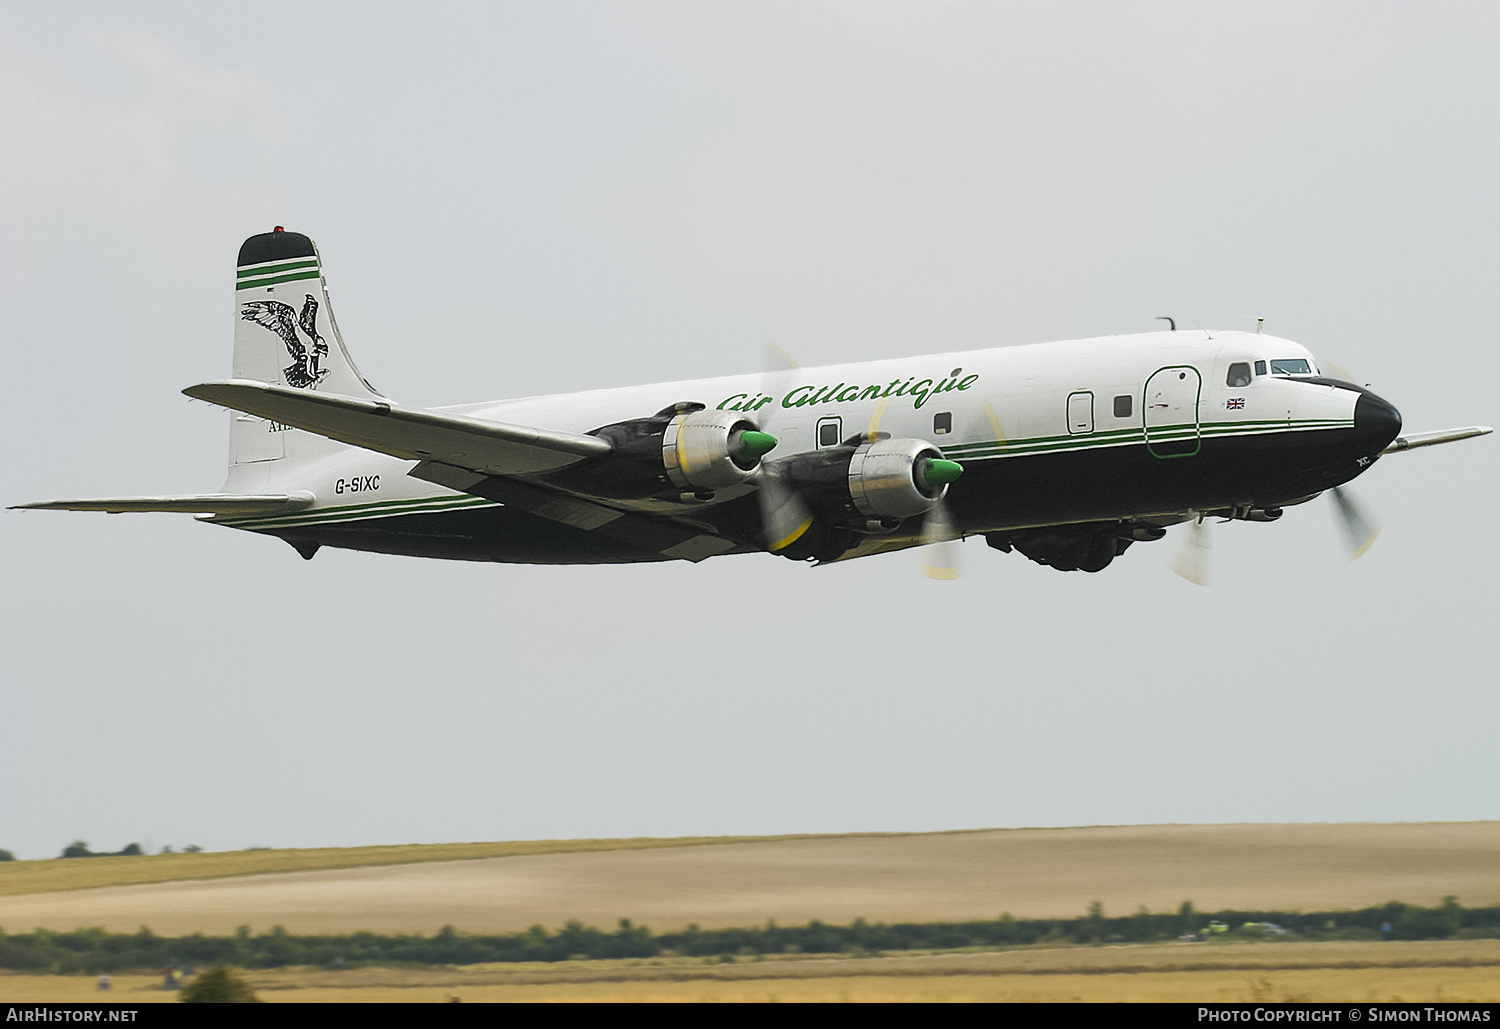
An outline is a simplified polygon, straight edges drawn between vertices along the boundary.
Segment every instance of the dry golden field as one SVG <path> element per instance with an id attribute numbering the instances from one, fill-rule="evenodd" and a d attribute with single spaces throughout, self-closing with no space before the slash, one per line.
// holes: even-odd
<path id="1" fill-rule="evenodd" d="M 1001 952 L 814 959 L 796 958 L 709 965 L 683 958 L 424 969 L 276 970 L 243 973 L 267 1002 L 395 1002 L 496 1001 L 659 1002 L 874 1001 L 1491 1002 L 1500 1001 L 1500 940 L 1391 943 L 1245 943 L 1027 949 Z M 176 994 L 160 990 L 158 977 L 118 975 L 110 994 L 99 994 L 92 977 L 0 975 L 0 1001 L 24 1002 L 108 1000 L 124 1004 L 172 1002 Z"/>
<path id="2" fill-rule="evenodd" d="M 805 835 L 750 837 L 704 837 L 553 840 L 375 846 L 344 848 L 287 849 L 163 854 L 102 859 L 38 860 L 0 863 L 0 897 L 110 886 L 186 880 L 200 880 L 266 874 L 557 853 L 629 850 L 818 838 Z M 857 836 L 891 834 L 851 834 Z"/>
<path id="3" fill-rule="evenodd" d="M 1463 823 L 1127 826 L 711 841 L 565 841 L 389 848 L 413 863 L 347 868 L 355 859 L 381 860 L 380 847 L 345 851 L 275 851 L 142 859 L 111 858 L 15 863 L 0 876 L 106 875 L 117 862 L 155 862 L 153 876 L 179 871 L 185 880 L 0 896 L 0 927 L 12 932 L 99 926 L 125 933 L 145 924 L 161 935 L 230 934 L 241 923 L 263 932 L 280 923 L 293 933 L 434 932 L 446 923 L 471 932 L 515 932 L 537 923 L 554 928 L 571 919 L 610 929 L 623 916 L 663 933 L 697 923 L 707 928 L 865 919 L 885 922 L 990 919 L 1007 910 L 1018 917 L 1077 917 L 1095 899 L 1111 914 L 1173 910 L 1187 898 L 1200 909 L 1339 910 L 1396 901 L 1433 906 L 1452 893 L 1468 906 L 1500 905 L 1500 822 Z M 216 860 L 213 870 L 258 868 L 262 874 L 194 880 L 191 862 Z M 335 866 L 321 870 L 275 872 L 313 855 Z M 485 857 L 488 846 L 511 856 Z"/>

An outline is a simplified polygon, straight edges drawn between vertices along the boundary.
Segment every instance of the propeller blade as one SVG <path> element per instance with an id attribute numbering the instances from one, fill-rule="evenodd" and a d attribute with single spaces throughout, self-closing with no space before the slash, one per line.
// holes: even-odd
<path id="1" fill-rule="evenodd" d="M 1201 586 L 1209 584 L 1209 556 L 1210 546 L 1208 529 L 1201 514 L 1189 522 L 1187 531 L 1182 536 L 1177 552 L 1170 565 L 1172 571 L 1187 580 Z"/>
<path id="2" fill-rule="evenodd" d="M 793 544 L 807 532 L 813 521 L 811 510 L 776 463 L 762 460 L 755 480 L 760 510 L 763 540 L 768 551 L 776 553 Z M 757 393 L 770 396 L 800 365 L 790 353 L 774 343 L 767 342 L 762 355 L 762 372 Z M 764 432 L 744 432 L 736 442 L 741 451 L 763 458 L 775 445 L 774 437 Z"/>
<path id="3" fill-rule="evenodd" d="M 1351 372 L 1339 365 L 1328 361 L 1319 360 L 1319 369 L 1333 378 L 1350 383 L 1357 383 L 1357 380 Z"/>
<path id="4" fill-rule="evenodd" d="M 1380 531 L 1380 525 L 1363 508 L 1345 487 L 1339 486 L 1330 490 L 1339 518 L 1339 523 L 1347 541 L 1350 561 L 1357 559 L 1365 553 L 1374 542 Z"/>
<path id="5" fill-rule="evenodd" d="M 812 526 L 813 516 L 808 506 L 774 462 L 762 463 L 757 492 L 760 505 L 762 529 L 767 549 L 773 553 L 779 552 L 797 541 Z"/>
<path id="6" fill-rule="evenodd" d="M 788 351 L 774 343 L 767 342 L 763 358 L 763 370 L 767 373 L 795 370 L 801 367 L 796 360 Z"/>
<path id="7" fill-rule="evenodd" d="M 923 558 L 922 573 L 930 578 L 938 580 L 953 580 L 959 578 L 960 556 L 960 535 L 945 502 L 940 501 L 924 516 L 921 553 Z"/>

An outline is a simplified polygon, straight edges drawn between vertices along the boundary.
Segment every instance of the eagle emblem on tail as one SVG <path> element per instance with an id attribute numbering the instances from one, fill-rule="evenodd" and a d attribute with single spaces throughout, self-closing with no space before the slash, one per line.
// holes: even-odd
<path id="1" fill-rule="evenodd" d="M 319 303 L 312 295 L 306 295 L 300 315 L 288 304 L 270 300 L 254 301 L 244 304 L 240 317 L 271 330 L 281 338 L 293 362 L 283 370 L 287 385 L 297 388 L 313 388 L 328 375 L 329 371 L 323 364 L 329 350 L 326 341 L 316 331 L 316 319 Z M 304 334 L 309 342 L 303 343 Z"/>

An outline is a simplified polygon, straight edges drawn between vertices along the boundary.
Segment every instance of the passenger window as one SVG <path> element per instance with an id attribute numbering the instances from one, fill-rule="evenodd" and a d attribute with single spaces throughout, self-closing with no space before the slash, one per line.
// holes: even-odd
<path id="1" fill-rule="evenodd" d="M 1252 381 L 1251 365 L 1247 362 L 1236 362 L 1229 365 L 1226 382 L 1228 387 L 1239 387 L 1248 386 Z"/>
<path id="2" fill-rule="evenodd" d="M 1267 374 L 1267 363 L 1263 360 L 1254 361 L 1254 369 L 1255 375 L 1259 376 Z"/>
<path id="3" fill-rule="evenodd" d="M 1115 417 L 1120 418 L 1130 417 L 1132 413 L 1132 395 L 1116 395 L 1113 400 L 1113 412 Z"/>
<path id="4" fill-rule="evenodd" d="M 935 435 L 949 434 L 952 430 L 952 412 L 942 412 L 934 415 L 933 422 L 933 431 Z"/>
<path id="5" fill-rule="evenodd" d="M 841 417 L 829 417 L 818 420 L 816 434 L 816 442 L 818 449 L 838 446 L 843 438 Z"/>

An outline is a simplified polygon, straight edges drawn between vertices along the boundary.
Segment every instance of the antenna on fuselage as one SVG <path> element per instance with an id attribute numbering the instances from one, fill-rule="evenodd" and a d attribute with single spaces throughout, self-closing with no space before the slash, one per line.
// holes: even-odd
<path id="1" fill-rule="evenodd" d="M 1265 320 L 1265 316 L 1256 316 L 1257 326 L 1256 333 L 1261 334 Z"/>
<path id="2" fill-rule="evenodd" d="M 1155 320 L 1165 320 L 1169 322 L 1170 331 L 1176 331 L 1175 319 L 1169 316 L 1157 316 Z"/>

